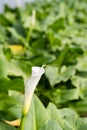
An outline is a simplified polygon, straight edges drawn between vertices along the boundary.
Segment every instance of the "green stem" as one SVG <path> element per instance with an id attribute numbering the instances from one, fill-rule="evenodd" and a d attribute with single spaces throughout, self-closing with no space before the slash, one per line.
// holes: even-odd
<path id="1" fill-rule="evenodd" d="M 22 115 L 20 127 L 20 130 L 24 130 L 24 127 L 26 115 L 24 116 Z"/>
<path id="2" fill-rule="evenodd" d="M 27 39 L 26 40 L 29 45 L 30 38 L 33 28 L 32 24 L 30 28 L 28 31 Z"/>
<path id="3" fill-rule="evenodd" d="M 27 36 L 26 41 L 29 47 L 30 37 L 32 32 L 34 28 L 35 22 L 36 11 L 34 9 L 32 12 L 32 18 L 30 27 L 28 31 L 28 35 Z"/>

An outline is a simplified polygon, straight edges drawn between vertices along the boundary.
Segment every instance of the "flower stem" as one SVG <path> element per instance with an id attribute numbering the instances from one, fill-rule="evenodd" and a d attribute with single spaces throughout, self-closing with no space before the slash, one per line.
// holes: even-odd
<path id="1" fill-rule="evenodd" d="M 26 114 L 25 116 L 23 115 L 22 115 L 20 127 L 20 130 L 24 130 L 24 126 L 25 122 Z"/>
<path id="2" fill-rule="evenodd" d="M 30 27 L 28 31 L 28 35 L 27 36 L 26 41 L 29 45 L 30 39 L 30 37 L 35 25 L 36 12 L 34 9 L 32 12 L 32 18 Z"/>
<path id="3" fill-rule="evenodd" d="M 29 43 L 31 34 L 33 29 L 32 24 L 30 28 L 28 31 L 27 39 L 26 40 L 29 45 Z"/>

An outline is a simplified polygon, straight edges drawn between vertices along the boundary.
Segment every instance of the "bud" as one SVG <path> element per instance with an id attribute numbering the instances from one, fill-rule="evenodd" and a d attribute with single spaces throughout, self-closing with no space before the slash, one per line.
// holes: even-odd
<path id="1" fill-rule="evenodd" d="M 34 27 L 35 23 L 36 15 L 36 11 L 34 9 L 32 12 L 32 18 L 31 23 Z"/>
<path id="2" fill-rule="evenodd" d="M 31 102 L 32 97 L 35 89 L 42 75 L 43 73 L 44 75 L 44 68 L 42 67 L 32 67 L 32 73 L 30 78 L 26 81 L 25 82 L 25 97 L 24 102 L 23 115 L 26 115 L 29 110 Z"/>

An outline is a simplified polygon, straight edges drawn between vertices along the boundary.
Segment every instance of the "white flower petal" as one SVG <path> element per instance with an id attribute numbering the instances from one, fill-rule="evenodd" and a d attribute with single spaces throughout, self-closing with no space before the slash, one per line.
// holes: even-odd
<path id="1" fill-rule="evenodd" d="M 31 76 L 25 83 L 25 94 L 24 107 L 23 113 L 26 114 L 28 112 L 30 105 L 33 94 L 36 87 L 41 77 L 44 72 L 44 68 L 42 67 L 32 67 L 32 72 Z"/>
<path id="2" fill-rule="evenodd" d="M 44 72 L 44 68 L 42 67 L 32 67 L 32 75 L 30 76 L 34 77 L 41 76 Z"/>

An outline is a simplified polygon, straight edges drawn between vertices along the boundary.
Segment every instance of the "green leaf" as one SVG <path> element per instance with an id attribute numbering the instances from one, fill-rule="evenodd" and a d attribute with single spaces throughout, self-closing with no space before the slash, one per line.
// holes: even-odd
<path id="1" fill-rule="evenodd" d="M 86 130 L 87 128 L 87 123 L 80 119 L 76 118 L 72 117 L 74 118 L 70 117 L 68 118 L 66 118 L 66 123 L 70 126 L 71 130 L 75 129 L 76 130 Z M 68 130 L 66 128 L 63 130 Z"/>
<path id="2" fill-rule="evenodd" d="M 63 130 L 57 122 L 53 120 L 49 120 L 40 130 Z"/>
<path id="3" fill-rule="evenodd" d="M 78 116 L 76 112 L 75 113 L 74 109 L 66 108 L 61 109 L 59 110 L 60 114 L 62 117 L 62 118 L 71 117 L 76 117 L 77 119 Z"/>
<path id="4" fill-rule="evenodd" d="M 20 76 L 24 78 L 28 78 L 30 76 L 31 70 L 31 66 L 30 62 L 22 60 L 14 60 L 16 59 L 7 60 L 3 52 L 3 48 L 4 47 L 0 46 L 0 67 L 1 65 L 0 70 L 0 78 L 6 78 L 8 76 L 16 76 L 14 77 L 19 76 Z"/>
<path id="5" fill-rule="evenodd" d="M 51 90 L 47 92 L 46 91 L 44 95 L 57 105 L 60 104 L 67 102 L 67 101 L 78 100 L 80 96 L 80 93 L 78 88 L 74 89 L 64 90 L 59 89 L 55 89 L 55 91 L 51 91 Z"/>
<path id="6" fill-rule="evenodd" d="M 23 103 L 23 94 L 20 93 L 15 91 L 10 91 L 6 94 L 7 93 L 3 94 L 5 93 L 0 94 L 0 119 L 8 120 L 12 120 L 19 119 L 21 116 L 22 107 Z"/>
<path id="7" fill-rule="evenodd" d="M 5 26 L 9 25 L 10 23 L 10 21 L 3 16 L 5 15 L 0 14 L 0 24 L 4 25 Z"/>
<path id="8" fill-rule="evenodd" d="M 62 117 L 59 110 L 57 108 L 53 103 L 49 103 L 49 106 L 48 104 L 47 110 L 50 116 L 50 118 L 56 121 L 62 126 L 63 126 L 63 122 Z"/>
<path id="9" fill-rule="evenodd" d="M 54 31 L 58 31 L 60 29 L 64 29 L 65 27 L 65 22 L 64 18 L 57 18 L 59 19 L 55 20 L 53 24 L 48 27 L 51 27 Z"/>
<path id="10" fill-rule="evenodd" d="M 58 76 L 59 76 L 58 71 L 58 67 L 54 66 L 47 66 L 45 70 L 45 74 L 49 81 L 51 85 L 51 86 L 55 85 L 55 82 Z M 52 75 L 53 75 L 53 76 L 52 77 Z"/>
<path id="11" fill-rule="evenodd" d="M 4 91 L 4 92 L 8 90 L 15 90 L 20 91 L 24 91 L 24 83 L 23 79 L 17 78 L 13 78 L 15 79 L 0 79 L 0 91 Z"/>
<path id="12" fill-rule="evenodd" d="M 59 67 L 52 66 L 48 66 L 46 69 L 46 76 L 48 79 L 51 85 L 52 86 L 53 86 L 58 83 L 62 81 L 65 82 L 71 78 L 71 77 L 75 75 L 75 68 L 71 66 L 69 67 L 64 67 L 64 65 L 61 69 L 61 71 L 57 68 Z M 55 76 L 52 76 L 53 75 Z"/>
<path id="13" fill-rule="evenodd" d="M 72 83 L 75 87 L 79 88 L 80 96 L 81 98 L 85 100 L 86 97 L 87 99 L 87 78 L 80 77 L 78 76 L 74 76 L 72 79 Z"/>
<path id="14" fill-rule="evenodd" d="M 18 130 L 16 128 L 7 124 L 5 124 L 5 123 L 0 121 L 0 130 Z"/>
<path id="15" fill-rule="evenodd" d="M 55 82 L 58 83 L 61 81 L 65 82 L 71 78 L 71 77 L 75 75 L 75 71 L 76 72 L 74 67 L 70 66 L 68 67 L 67 68 L 63 70 L 63 72 L 61 72 L 59 76 L 57 78 Z M 62 68 L 60 69 L 62 70 Z"/>
<path id="16" fill-rule="evenodd" d="M 24 78 L 28 78 L 30 76 L 31 70 L 31 64 L 29 62 L 22 60 L 17 60 L 11 59 L 8 63 L 8 68 L 7 72 L 9 76 L 20 76 Z"/>
<path id="17" fill-rule="evenodd" d="M 87 110 L 87 98 L 84 99 L 86 100 L 81 100 L 73 103 L 69 105 L 76 110 L 77 111 L 79 111 L 77 112 L 84 116 L 86 116 Z"/>
<path id="18" fill-rule="evenodd" d="M 52 63 L 55 59 L 55 56 L 52 55 L 47 52 L 48 53 L 44 53 L 43 50 L 41 53 L 32 58 L 31 59 L 30 61 L 35 65 L 42 66 L 40 65 Z"/>
<path id="19" fill-rule="evenodd" d="M 87 59 L 87 55 L 83 55 L 82 57 L 78 58 L 78 62 L 76 66 L 76 68 L 80 71 L 87 71 L 87 62 L 86 64 Z"/>
<path id="20" fill-rule="evenodd" d="M 33 101 L 32 99 L 32 103 L 30 109 L 30 110 L 26 118 L 25 125 L 25 129 L 23 130 L 28 130 L 29 129 L 34 130 L 39 129 L 48 121 L 49 117 L 49 116 L 45 108 L 38 98 L 35 96 L 34 97 Z"/>
<path id="21" fill-rule="evenodd" d="M 11 34 L 12 35 L 17 39 L 21 41 L 23 44 L 24 45 L 26 46 L 26 39 L 17 32 L 14 28 L 8 27 L 7 29 Z"/>

